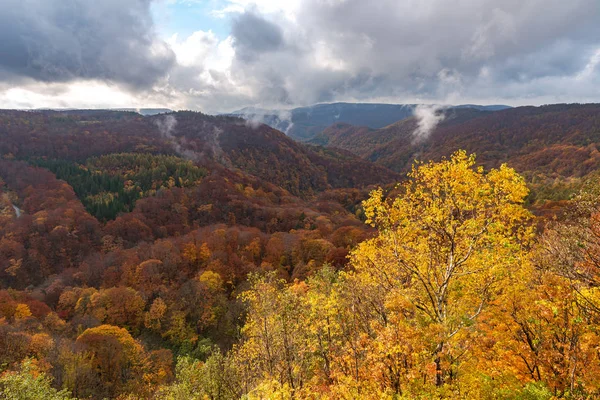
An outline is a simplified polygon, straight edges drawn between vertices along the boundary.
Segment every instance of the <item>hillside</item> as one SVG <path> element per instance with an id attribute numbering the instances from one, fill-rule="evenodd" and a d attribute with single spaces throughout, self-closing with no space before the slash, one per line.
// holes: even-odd
<path id="1" fill-rule="evenodd" d="M 600 0 L 547 1 L 341 0 L 0 0 L 0 251 L 0 400 L 600 400 Z"/>
<path id="2" fill-rule="evenodd" d="M 347 150 L 364 158 L 401 173 L 407 172 L 415 158 L 423 160 L 438 159 L 460 149 L 476 153 L 480 162 L 487 167 L 495 167 L 502 163 L 507 163 L 525 176 L 532 185 L 544 186 L 539 190 L 548 191 L 548 185 L 571 185 L 600 167 L 600 155 L 597 150 L 600 143 L 600 105 L 594 104 L 580 105 L 575 104 L 535 107 L 520 107 L 493 112 L 470 110 L 446 110 L 446 117 L 422 143 L 415 143 L 413 135 L 418 123 L 413 117 L 377 130 L 338 124 L 330 127 L 314 139 L 316 143 Z M 545 193 L 544 196 L 560 198 L 567 194 Z"/>
<path id="3" fill-rule="evenodd" d="M 132 112 L 78 110 L 66 112 L 26 112 L 12 111 L 0 113 L 0 154 L 10 154 L 19 159 L 42 157 L 82 163 L 89 158 L 114 153 L 143 152 L 155 154 L 173 154 L 198 163 L 216 163 L 228 168 L 236 168 L 288 190 L 295 195 L 308 196 L 331 188 L 360 187 L 378 183 L 386 183 L 397 179 L 397 175 L 384 167 L 378 166 L 346 152 L 331 150 L 325 151 L 295 142 L 284 134 L 265 125 L 251 125 L 242 119 L 231 117 L 216 117 L 194 112 L 182 112 L 144 117 Z"/>
<path id="4" fill-rule="evenodd" d="M 334 150 L 323 151 L 311 146 L 307 146 L 294 141 L 281 132 L 263 124 L 256 125 L 247 123 L 240 119 L 228 117 L 208 117 L 199 113 L 179 112 L 166 116 L 176 122 L 170 134 L 180 151 L 196 159 L 210 158 L 228 167 L 234 167 L 282 187 L 297 195 L 310 195 L 330 188 L 359 187 L 377 183 L 390 182 L 397 178 L 396 174 L 386 168 L 378 166 L 346 152 Z M 165 116 L 152 119 L 160 125 Z"/>

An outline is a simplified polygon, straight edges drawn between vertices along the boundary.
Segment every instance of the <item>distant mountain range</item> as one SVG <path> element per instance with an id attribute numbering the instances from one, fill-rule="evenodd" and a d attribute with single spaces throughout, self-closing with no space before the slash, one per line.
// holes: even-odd
<path id="1" fill-rule="evenodd" d="M 309 141 L 333 124 L 341 122 L 357 126 L 364 126 L 375 129 L 381 128 L 412 116 L 417 104 L 387 104 L 365 103 L 334 103 L 330 104 L 320 104 L 288 110 L 272 110 L 249 107 L 227 114 L 229 115 L 241 117 L 254 122 L 266 124 L 285 133 L 296 140 L 303 141 Z M 496 111 L 511 108 L 505 105 L 491 105 L 487 106 L 468 104 L 466 105 L 451 106 L 448 108 L 469 108 L 484 111 Z"/>

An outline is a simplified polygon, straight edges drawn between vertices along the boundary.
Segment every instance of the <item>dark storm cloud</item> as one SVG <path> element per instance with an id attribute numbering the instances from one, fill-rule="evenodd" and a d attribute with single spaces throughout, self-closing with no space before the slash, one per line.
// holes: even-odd
<path id="1" fill-rule="evenodd" d="M 1 5 L 0 18 L 0 80 L 16 81 L 26 78 L 48 82 L 65 82 L 77 79 L 98 79 L 121 83 L 134 88 L 147 88 L 164 76 L 174 63 L 175 57 L 170 48 L 154 34 L 149 0 L 4 0 Z"/>
<path id="2" fill-rule="evenodd" d="M 274 51 L 282 48 L 284 44 L 282 29 L 276 24 L 265 19 L 253 11 L 247 11 L 242 14 L 234 18 L 232 22 L 232 35 L 234 39 L 234 46 L 240 59 L 247 61 L 253 60 L 257 54 Z"/>

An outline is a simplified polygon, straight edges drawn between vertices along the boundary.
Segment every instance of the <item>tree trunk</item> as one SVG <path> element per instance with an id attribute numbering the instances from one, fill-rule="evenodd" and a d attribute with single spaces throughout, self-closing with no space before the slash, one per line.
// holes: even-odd
<path id="1" fill-rule="evenodd" d="M 434 353 L 435 357 L 434 361 L 436 366 L 436 386 L 440 387 L 444 383 L 442 366 L 441 363 L 441 355 L 444 345 L 443 341 L 442 343 L 439 343 Z"/>
<path id="2" fill-rule="evenodd" d="M 441 386 L 443 385 L 443 373 L 441 365 L 441 360 L 439 356 L 438 355 L 435 359 L 436 369 L 436 386 L 440 387 Z"/>

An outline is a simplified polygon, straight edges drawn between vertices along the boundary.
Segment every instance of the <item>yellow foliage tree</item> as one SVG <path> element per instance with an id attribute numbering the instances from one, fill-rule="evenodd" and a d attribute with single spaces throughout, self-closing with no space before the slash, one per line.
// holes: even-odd
<path id="1" fill-rule="evenodd" d="M 16 307 L 14 315 L 15 320 L 22 320 L 32 316 L 32 314 L 27 304 L 19 303 Z"/>
<path id="2" fill-rule="evenodd" d="M 384 361 L 384 365 L 374 366 L 372 371 L 381 370 L 395 392 L 400 392 L 407 379 L 433 382 L 438 387 L 456 377 L 458 364 L 468 353 L 472 334 L 477 330 L 476 323 L 483 310 L 496 298 L 506 281 L 521 263 L 524 246 L 532 236 L 532 229 L 526 226 L 531 214 L 522 206 L 528 191 L 522 178 L 512 169 L 504 165 L 487 173 L 475 165 L 475 157 L 460 151 L 438 163 L 419 163 L 414 166 L 408 181 L 399 187 L 402 194 L 394 199 L 385 199 L 382 189 L 374 191 L 364 205 L 367 222 L 379 230 L 377 236 L 360 244 L 352 254 L 352 264 L 356 272 L 349 277 L 357 287 L 356 293 L 367 294 L 366 298 L 356 300 L 357 312 L 369 317 L 363 333 L 374 340 L 368 348 L 369 355 Z"/>
<path id="3" fill-rule="evenodd" d="M 159 332 L 160 332 L 167 309 L 167 304 L 160 298 L 155 299 L 150 307 L 149 311 L 145 313 L 144 324 L 146 328 Z"/>

